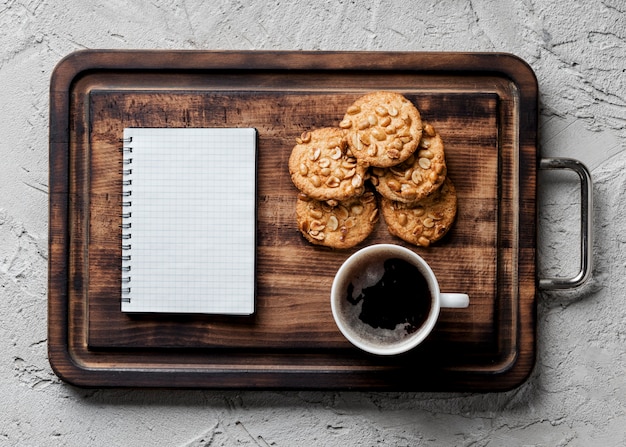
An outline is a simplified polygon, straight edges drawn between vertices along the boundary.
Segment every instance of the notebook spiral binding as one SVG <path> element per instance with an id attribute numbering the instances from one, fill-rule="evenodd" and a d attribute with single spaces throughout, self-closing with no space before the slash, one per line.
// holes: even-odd
<path id="1" fill-rule="evenodd" d="M 122 276 L 121 281 L 122 285 L 121 290 L 121 302 L 131 303 L 131 284 L 131 263 L 132 257 L 130 253 L 132 235 L 131 231 L 132 225 L 130 208 L 132 205 L 132 188 L 132 146 L 128 145 L 132 142 L 132 137 L 119 139 L 122 144 L 120 150 L 123 156 L 121 173 L 122 177 L 122 198 L 121 203 L 122 211 L 121 215 L 122 219 L 121 230 L 122 268 L 121 266 Z"/>

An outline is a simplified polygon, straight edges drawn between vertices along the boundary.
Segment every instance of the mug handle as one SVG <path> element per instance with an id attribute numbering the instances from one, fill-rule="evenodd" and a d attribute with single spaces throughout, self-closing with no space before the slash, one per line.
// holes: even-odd
<path id="1" fill-rule="evenodd" d="M 467 294 L 457 293 L 440 293 L 440 306 L 443 308 L 465 308 L 469 306 L 469 297 Z"/>

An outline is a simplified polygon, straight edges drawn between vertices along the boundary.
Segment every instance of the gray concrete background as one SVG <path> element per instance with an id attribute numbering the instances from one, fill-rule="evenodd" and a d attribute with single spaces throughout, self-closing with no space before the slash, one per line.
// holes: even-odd
<path id="1" fill-rule="evenodd" d="M 626 257 L 626 202 L 626 0 L 519 0 L 329 1 L 166 1 L 0 0 L 0 403 L 0 446 L 168 445 L 179 446 L 291 446 L 302 445 L 617 446 L 626 445 Z M 591 169 L 595 185 L 594 279 L 577 291 L 542 293 L 538 301 L 538 364 L 529 380 L 514 391 L 494 394 L 307 392 L 243 392 L 115 390 L 82 390 L 62 383 L 51 371 L 47 358 L 47 273 L 48 91 L 50 75 L 56 63 L 68 53 L 83 48 L 344 50 L 509 51 L 525 59 L 537 73 L 541 94 L 541 154 L 579 158 Z M 579 203 L 576 176 L 542 173 L 540 199 L 539 270 L 542 275 L 567 274 L 576 271 Z"/>

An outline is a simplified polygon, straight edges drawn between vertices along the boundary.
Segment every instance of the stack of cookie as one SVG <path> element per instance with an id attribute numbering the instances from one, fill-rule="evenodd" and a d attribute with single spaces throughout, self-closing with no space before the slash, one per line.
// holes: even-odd
<path id="1" fill-rule="evenodd" d="M 292 180 L 300 192 L 296 208 L 298 227 L 306 239 L 315 244 L 338 248 L 350 248 L 363 240 L 374 230 L 380 207 L 390 233 L 416 245 L 427 246 L 443 237 L 451 226 L 456 216 L 456 192 L 447 174 L 443 141 L 431 124 L 423 123 L 418 109 L 403 96 L 393 92 L 379 91 L 362 96 L 349 107 L 338 128 L 323 128 L 305 132 L 298 138 L 289 160 L 289 168 Z"/>

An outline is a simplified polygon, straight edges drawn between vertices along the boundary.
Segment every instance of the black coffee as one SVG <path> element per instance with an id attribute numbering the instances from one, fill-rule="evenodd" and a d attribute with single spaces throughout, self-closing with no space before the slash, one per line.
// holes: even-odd
<path id="1" fill-rule="evenodd" d="M 384 261 L 384 272 L 382 278 L 372 286 L 364 288 L 358 296 L 354 297 L 354 286 L 351 282 L 347 289 L 347 299 L 351 304 L 355 305 L 362 301 L 362 308 L 359 317 L 361 321 L 375 328 L 395 329 L 398 324 L 405 324 L 405 330 L 409 333 L 414 332 L 421 327 L 426 320 L 431 308 L 431 293 L 426 280 L 417 267 L 401 259 L 393 258 Z"/>

